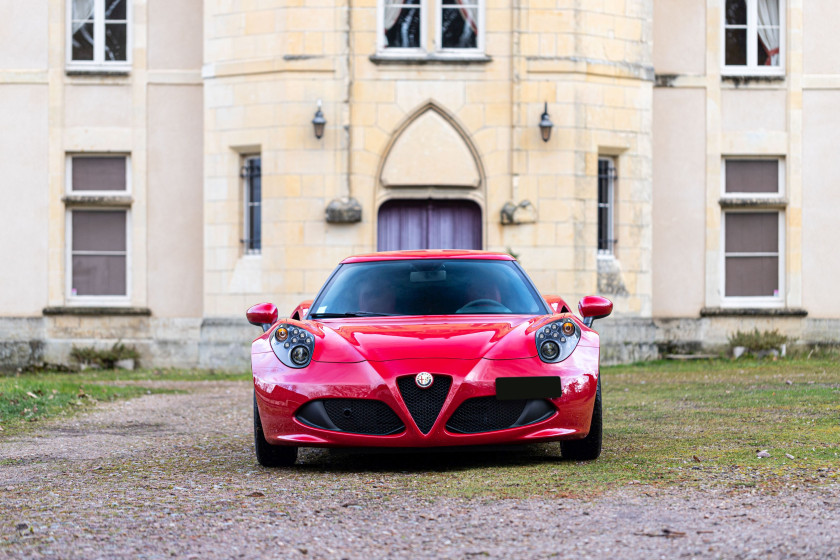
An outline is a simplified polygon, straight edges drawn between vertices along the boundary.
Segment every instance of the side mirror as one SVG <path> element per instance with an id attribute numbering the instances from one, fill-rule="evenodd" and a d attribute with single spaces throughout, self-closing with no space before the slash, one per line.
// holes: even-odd
<path id="1" fill-rule="evenodd" d="M 249 308 L 246 313 L 247 320 L 252 324 L 261 327 L 265 333 L 278 319 L 278 309 L 273 303 L 260 303 Z"/>
<path id="2" fill-rule="evenodd" d="M 579 311 L 584 323 L 587 327 L 591 327 L 594 320 L 604 318 L 610 315 L 613 309 L 613 305 L 611 301 L 605 298 L 598 296 L 586 296 L 579 301 Z"/>

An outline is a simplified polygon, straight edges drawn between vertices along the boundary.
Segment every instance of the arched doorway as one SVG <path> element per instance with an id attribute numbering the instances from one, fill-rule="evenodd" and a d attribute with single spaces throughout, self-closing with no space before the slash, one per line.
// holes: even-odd
<path id="1" fill-rule="evenodd" d="M 378 218 L 378 235 L 377 250 L 381 251 L 423 249 L 482 249 L 482 212 L 478 204 L 472 200 L 398 199 L 390 199 L 380 206 Z"/>

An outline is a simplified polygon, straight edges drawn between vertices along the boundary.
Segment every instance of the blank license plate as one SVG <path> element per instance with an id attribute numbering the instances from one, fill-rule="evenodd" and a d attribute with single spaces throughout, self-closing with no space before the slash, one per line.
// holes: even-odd
<path id="1" fill-rule="evenodd" d="M 504 377 L 496 379 L 496 396 L 498 400 L 534 399 L 547 398 L 554 398 L 562 396 L 562 386 L 560 376 L 542 376 L 540 377 Z"/>

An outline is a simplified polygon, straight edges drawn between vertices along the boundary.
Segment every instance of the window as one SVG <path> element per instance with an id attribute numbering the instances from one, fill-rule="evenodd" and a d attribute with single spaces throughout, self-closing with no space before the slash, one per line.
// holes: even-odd
<path id="1" fill-rule="evenodd" d="M 612 256 L 614 252 L 614 246 L 617 241 L 614 235 L 614 210 L 616 170 L 614 158 L 606 157 L 601 157 L 598 161 L 598 254 Z"/>
<path id="2" fill-rule="evenodd" d="M 241 172 L 243 180 L 244 202 L 244 236 L 242 240 L 246 254 L 259 254 L 261 250 L 261 159 L 259 155 L 245 157 Z"/>
<path id="3" fill-rule="evenodd" d="M 723 197 L 720 201 L 724 207 L 722 226 L 724 273 L 723 282 L 723 294 L 727 304 L 742 306 L 780 305 L 784 302 L 783 289 L 784 202 L 781 189 L 783 168 L 781 160 L 751 159 L 727 159 L 724 163 Z"/>
<path id="4" fill-rule="evenodd" d="M 130 27 L 129 22 L 130 10 L 128 4 L 129 0 L 68 0 L 68 10 L 67 51 L 68 67 L 72 69 L 109 70 L 127 70 L 130 64 L 129 55 L 129 43 Z"/>
<path id="5" fill-rule="evenodd" d="M 783 0 L 723 0 L 725 5 L 723 42 L 724 42 L 723 54 L 724 58 L 723 73 L 732 75 L 755 74 L 783 74 L 784 21 Z"/>
<path id="6" fill-rule="evenodd" d="M 380 0 L 379 11 L 382 31 L 378 39 L 379 52 L 389 54 L 425 54 L 430 50 L 436 53 L 453 55 L 468 54 L 483 51 L 483 0 Z M 429 50 L 429 43 L 434 46 Z"/>
<path id="7" fill-rule="evenodd" d="M 126 303 L 129 295 L 128 271 L 129 257 L 129 230 L 128 165 L 127 156 L 71 156 L 68 160 L 69 179 L 68 196 L 64 198 L 67 205 L 67 229 L 68 251 L 67 266 L 68 296 L 71 301 L 91 303 Z"/>

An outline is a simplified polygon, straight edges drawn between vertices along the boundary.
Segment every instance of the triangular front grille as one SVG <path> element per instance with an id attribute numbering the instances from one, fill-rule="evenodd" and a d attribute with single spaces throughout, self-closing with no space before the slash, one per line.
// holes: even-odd
<path id="1" fill-rule="evenodd" d="M 415 376 L 404 376 L 397 379 L 397 383 L 404 402 L 417 426 L 423 434 L 427 434 L 431 429 L 439 415 L 448 394 L 452 381 L 451 377 L 444 375 L 433 375 L 434 380 L 431 386 L 425 389 L 418 386 L 415 381 Z"/>

